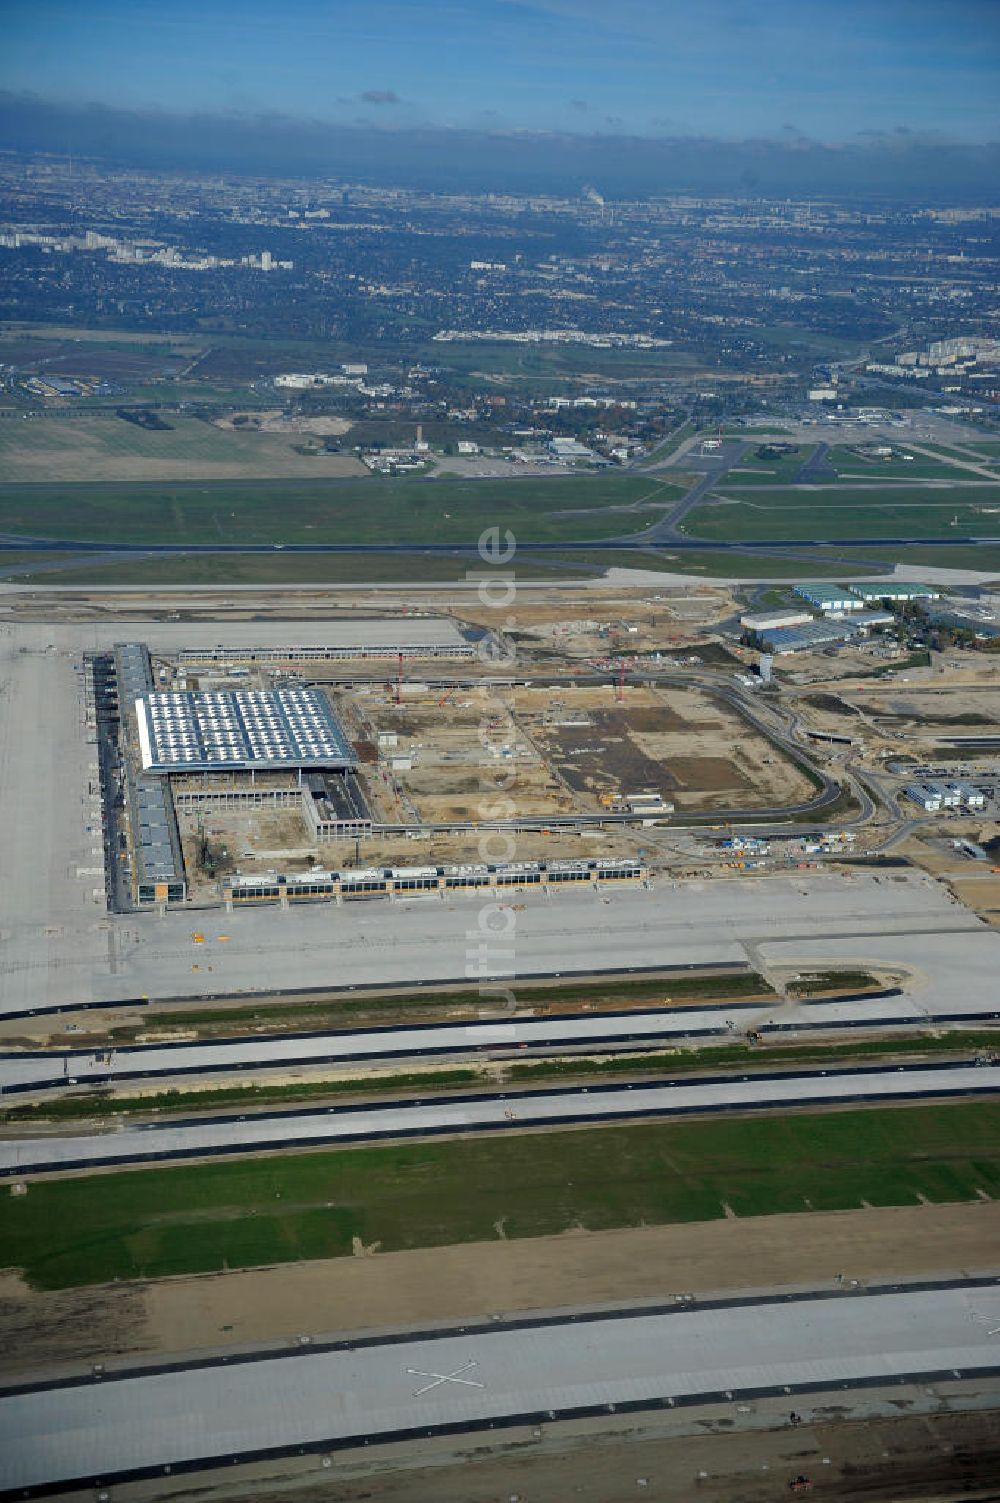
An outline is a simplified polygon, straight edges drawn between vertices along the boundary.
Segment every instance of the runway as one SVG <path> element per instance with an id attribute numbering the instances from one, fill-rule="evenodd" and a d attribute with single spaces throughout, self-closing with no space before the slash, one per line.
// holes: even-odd
<path id="1" fill-rule="evenodd" d="M 557 1051 L 638 1050 L 677 1040 L 736 1037 L 751 1029 L 776 1034 L 991 1022 L 1000 1018 L 1000 1003 L 985 992 L 967 999 L 964 1012 L 928 1013 L 900 988 L 831 1001 L 790 1003 L 783 1000 L 723 1003 L 702 1007 L 563 1014 L 556 1018 L 516 1018 L 465 1024 L 427 1024 L 408 1027 L 381 1027 L 363 1031 L 328 1031 L 193 1043 L 127 1046 L 104 1050 L 17 1051 L 0 1055 L 0 1095 L 92 1086 L 109 1086 L 132 1080 L 179 1079 L 192 1076 L 254 1074 L 382 1061 L 415 1061 L 443 1058 L 466 1059 L 518 1050 L 537 1056 Z"/>
<path id="2" fill-rule="evenodd" d="M 293 1454 L 425 1436 L 700 1403 L 729 1403 L 748 1399 L 989 1375 L 1000 1369 L 1000 1289 L 995 1278 L 880 1287 L 856 1292 L 833 1290 L 523 1319 L 399 1336 L 384 1336 L 139 1370 L 26 1388 L 0 1395 L 0 1497 L 13 1498 Z"/>
<path id="3" fill-rule="evenodd" d="M 938 1064 L 931 1066 L 869 1066 L 829 1071 L 778 1072 L 745 1076 L 682 1078 L 665 1082 L 458 1095 L 432 1099 L 204 1117 L 129 1125 L 120 1118 L 116 1130 L 83 1134 L 0 1139 L 0 1176 L 117 1166 L 447 1134 L 460 1134 L 673 1116 L 955 1097 L 1000 1093 L 1000 1066 Z"/>

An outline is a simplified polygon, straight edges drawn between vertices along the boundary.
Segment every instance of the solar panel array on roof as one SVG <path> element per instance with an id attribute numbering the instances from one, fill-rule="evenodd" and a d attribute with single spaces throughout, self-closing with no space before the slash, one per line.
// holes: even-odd
<path id="1" fill-rule="evenodd" d="M 166 772 L 227 770 L 251 768 L 353 767 L 357 760 L 325 697 L 315 689 L 291 688 L 270 691 L 239 690 L 195 693 L 189 692 L 147 693 L 135 702 L 144 769 Z"/>

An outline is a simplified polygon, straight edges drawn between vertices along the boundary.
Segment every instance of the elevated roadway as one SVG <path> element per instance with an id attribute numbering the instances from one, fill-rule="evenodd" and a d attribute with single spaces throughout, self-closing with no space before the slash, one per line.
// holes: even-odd
<path id="1" fill-rule="evenodd" d="M 442 1434 L 460 1435 L 489 1429 L 695 1405 L 814 1394 L 851 1389 L 984 1378 L 1000 1371 L 1000 1292 L 994 1279 L 970 1279 L 715 1300 L 473 1324 L 466 1327 L 320 1343 L 281 1353 L 272 1350 L 189 1364 L 171 1364 L 15 1389 L 0 1394 L 0 1498 L 25 1498 L 273 1458 Z"/>
<path id="2" fill-rule="evenodd" d="M 836 1105 L 1000 1095 L 1000 1065 L 945 1064 L 860 1068 L 675 1079 L 664 1082 L 465 1095 L 328 1108 L 211 1116 L 132 1125 L 119 1122 L 116 1130 L 80 1135 L 47 1135 L 0 1138 L 0 1176 L 66 1171 L 397 1139 L 678 1116 L 825 1107 Z"/>

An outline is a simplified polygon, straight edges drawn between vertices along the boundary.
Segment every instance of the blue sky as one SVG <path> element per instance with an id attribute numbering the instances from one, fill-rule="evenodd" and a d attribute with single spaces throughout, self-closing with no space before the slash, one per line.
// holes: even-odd
<path id="1" fill-rule="evenodd" d="M 362 122 L 401 129 L 422 125 L 677 136 L 810 138 L 843 142 L 861 133 L 906 130 L 974 142 L 1000 140 L 1000 0 L 663 0 L 265 0 L 0 0 L 4 43 L 0 87 L 59 100 L 178 111 L 272 112 L 327 121 Z"/>

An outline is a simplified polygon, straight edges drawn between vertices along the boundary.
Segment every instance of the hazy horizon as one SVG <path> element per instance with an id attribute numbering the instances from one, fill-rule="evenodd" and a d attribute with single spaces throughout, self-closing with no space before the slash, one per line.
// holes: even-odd
<path id="1" fill-rule="evenodd" d="M 8 150 L 82 158 L 156 170 L 227 171 L 253 175 L 329 177 L 436 190 L 574 193 L 591 184 L 609 198 L 684 192 L 749 196 L 857 196 L 992 201 L 1000 175 L 1000 144 L 967 145 L 901 129 L 889 134 L 871 132 L 840 143 L 824 143 L 787 130 L 776 138 L 642 137 L 602 130 L 587 134 L 552 131 L 344 125 L 273 113 L 173 113 L 157 109 L 122 109 L 99 104 L 61 104 L 30 95 L 0 92 L 0 136 Z"/>

